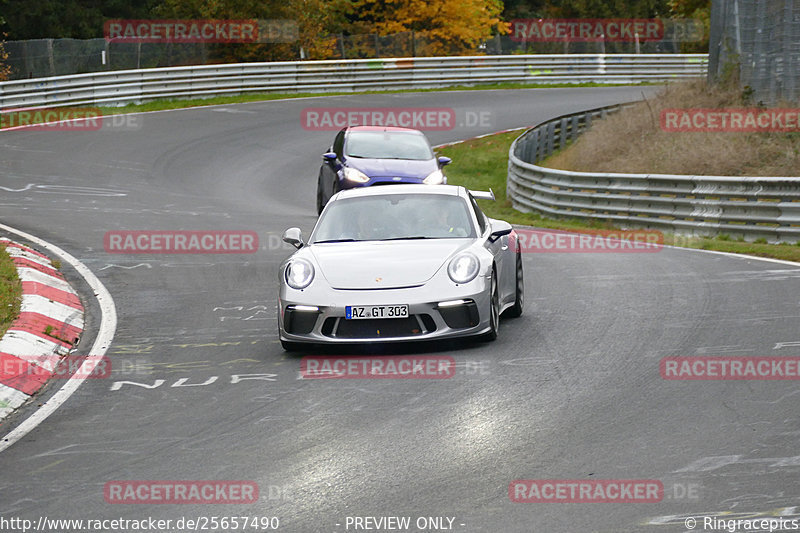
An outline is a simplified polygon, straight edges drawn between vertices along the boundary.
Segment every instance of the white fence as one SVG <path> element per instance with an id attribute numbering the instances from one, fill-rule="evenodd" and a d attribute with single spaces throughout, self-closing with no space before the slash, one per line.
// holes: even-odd
<path id="1" fill-rule="evenodd" d="M 706 76 L 708 56 L 704 54 L 622 54 L 616 55 L 593 54 L 589 55 L 523 55 L 342 60 L 227 64 L 115 71 L 2 82 L 0 86 L 0 110 L 44 106 L 119 106 L 165 98 L 193 98 L 252 93 L 281 92 L 285 93 L 308 92 L 314 93 L 435 88 L 492 83 L 622 83 L 657 82 Z"/>
<path id="2" fill-rule="evenodd" d="M 573 172 L 542 167 L 534 164 L 566 145 L 591 125 L 592 120 L 618 110 L 621 106 L 612 106 L 557 118 L 539 125 L 517 138 L 510 148 L 507 183 L 507 193 L 515 208 L 522 211 L 535 211 L 552 216 L 613 221 L 619 226 L 655 228 L 680 234 L 741 236 L 747 240 L 766 239 L 771 242 L 798 242 L 800 238 L 800 177 L 741 177 Z"/>

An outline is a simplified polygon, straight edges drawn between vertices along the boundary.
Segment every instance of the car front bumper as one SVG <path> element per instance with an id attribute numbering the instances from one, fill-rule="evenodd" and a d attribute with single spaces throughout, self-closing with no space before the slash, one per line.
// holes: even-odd
<path id="1" fill-rule="evenodd" d="M 279 300 L 279 333 L 281 340 L 290 342 L 332 344 L 396 342 L 408 342 L 480 335 L 489 330 L 490 279 L 480 276 L 470 283 L 459 286 L 443 283 L 441 287 L 432 287 L 428 284 L 407 288 L 372 290 L 342 290 L 329 288 L 299 291 L 282 285 Z M 409 305 L 409 318 L 349 320 L 345 318 L 345 306 L 403 305 Z"/>

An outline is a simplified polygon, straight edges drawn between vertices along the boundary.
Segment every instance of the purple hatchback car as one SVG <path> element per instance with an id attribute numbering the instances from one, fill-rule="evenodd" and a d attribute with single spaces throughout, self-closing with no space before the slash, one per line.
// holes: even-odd
<path id="1" fill-rule="evenodd" d="M 317 191 L 317 209 L 319 214 L 331 197 L 341 190 L 372 185 L 409 183 L 439 185 L 447 183 L 442 168 L 452 161 L 448 157 L 436 157 L 425 135 L 417 130 L 398 127 L 364 126 L 351 126 L 343 129 L 338 133 L 329 151 L 323 155 L 323 163 L 320 169 Z"/>

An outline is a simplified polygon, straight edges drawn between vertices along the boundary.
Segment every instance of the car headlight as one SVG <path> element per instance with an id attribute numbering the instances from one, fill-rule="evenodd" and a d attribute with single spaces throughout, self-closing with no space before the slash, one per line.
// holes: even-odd
<path id="1" fill-rule="evenodd" d="M 423 183 L 431 185 L 440 184 L 444 183 L 445 178 L 441 170 L 436 170 L 428 175 L 423 181 Z"/>
<path id="2" fill-rule="evenodd" d="M 447 269 L 450 279 L 456 283 L 463 284 L 472 280 L 479 274 L 480 264 L 478 259 L 473 253 L 465 252 L 458 255 L 451 260 Z"/>
<path id="3" fill-rule="evenodd" d="M 314 277 L 314 267 L 310 262 L 304 259 L 295 259 L 290 262 L 285 271 L 285 279 L 288 285 L 293 288 L 299 290 L 303 289 L 310 285 Z"/>
<path id="4" fill-rule="evenodd" d="M 345 167 L 344 172 L 344 176 L 347 180 L 356 182 L 360 183 L 364 183 L 369 182 L 370 178 L 362 172 L 354 168 Z"/>

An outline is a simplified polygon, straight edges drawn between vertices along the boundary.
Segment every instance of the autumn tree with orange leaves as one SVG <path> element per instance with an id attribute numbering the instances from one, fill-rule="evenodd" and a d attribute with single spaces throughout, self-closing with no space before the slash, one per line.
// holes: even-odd
<path id="1" fill-rule="evenodd" d="M 10 73 L 10 68 L 5 62 L 8 57 L 7 51 L 6 53 L 3 46 L 3 40 L 4 35 L 0 32 L 0 81 L 4 81 L 7 80 Z M 3 17 L 0 17 L 0 26 L 4 23 Z"/>
<path id="2" fill-rule="evenodd" d="M 258 43 L 229 45 L 225 44 L 209 45 L 213 50 L 213 56 L 224 61 L 254 61 L 291 59 L 296 57 L 296 50 L 302 49 L 306 59 L 323 59 L 333 56 L 336 38 L 328 37 L 331 27 L 338 28 L 337 23 L 342 18 L 340 14 L 347 0 L 240 0 L 236 2 L 210 2 L 206 0 L 163 0 L 155 10 L 155 15 L 160 18 L 215 19 L 244 19 L 291 20 L 297 24 L 297 39 L 292 42 Z"/>
<path id="3" fill-rule="evenodd" d="M 424 55 L 461 55 L 473 53 L 480 44 L 496 34 L 504 34 L 510 32 L 509 24 L 501 20 L 500 16 L 503 10 L 503 3 L 499 0 L 353 0 L 347 15 L 351 22 L 348 29 L 352 33 L 374 33 L 385 35 L 406 32 L 412 32 L 427 43 L 424 50 Z"/>
<path id="4" fill-rule="evenodd" d="M 4 81 L 7 80 L 10 73 L 10 67 L 4 63 L 7 60 L 8 56 L 3 47 L 3 43 L 4 42 L 0 41 L 0 81 Z"/>
<path id="5" fill-rule="evenodd" d="M 681 51 L 687 53 L 703 53 L 708 52 L 708 43 L 710 24 L 711 0 L 669 0 L 668 2 L 672 15 L 679 18 L 689 18 L 698 20 L 702 22 L 704 28 L 705 36 L 704 40 L 698 43 L 684 43 Z"/>

